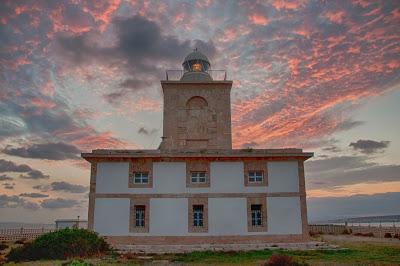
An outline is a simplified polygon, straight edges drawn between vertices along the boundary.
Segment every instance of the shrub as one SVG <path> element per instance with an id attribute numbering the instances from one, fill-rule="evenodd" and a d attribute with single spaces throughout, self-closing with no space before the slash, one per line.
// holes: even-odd
<path id="1" fill-rule="evenodd" d="M 362 233 L 358 232 L 360 233 L 354 233 L 354 236 L 359 236 L 370 237 L 374 237 L 374 234 L 372 232 L 366 233 Z"/>
<path id="2" fill-rule="evenodd" d="M 342 233 L 343 235 L 347 235 L 351 234 L 350 230 L 346 229 L 344 229 Z"/>
<path id="3" fill-rule="evenodd" d="M 1 243 L 0 246 L 0 251 L 4 250 L 8 248 L 8 245 L 3 243 Z"/>
<path id="4" fill-rule="evenodd" d="M 15 240 L 15 244 L 25 244 L 26 239 L 25 238 L 21 238 L 23 239 L 20 239 L 16 241 Z"/>
<path id="5" fill-rule="evenodd" d="M 83 229 L 67 229 L 69 228 L 49 233 L 40 236 L 30 243 L 26 243 L 24 246 L 13 248 L 7 256 L 7 261 L 23 261 L 45 259 L 65 259 L 75 257 L 86 257 L 100 254 L 109 250 L 109 247 L 103 238 L 99 237 L 96 233 Z"/>
<path id="6" fill-rule="evenodd" d="M 392 238 L 392 234 L 387 232 L 387 233 L 384 234 L 384 238 Z"/>
<path id="7" fill-rule="evenodd" d="M 285 255 L 275 254 L 274 253 L 264 265 L 265 266 L 297 266 L 306 265 L 308 264 L 303 264 L 296 262 L 292 257 Z"/>

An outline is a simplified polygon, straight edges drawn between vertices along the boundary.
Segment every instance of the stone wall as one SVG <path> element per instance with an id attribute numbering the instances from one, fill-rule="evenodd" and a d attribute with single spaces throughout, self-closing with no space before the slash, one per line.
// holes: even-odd
<path id="1" fill-rule="evenodd" d="M 373 233 L 374 237 L 384 237 L 385 233 L 389 233 L 393 236 L 396 234 L 400 235 L 400 227 L 396 227 L 394 226 L 390 227 L 376 226 L 357 226 L 353 225 L 351 226 L 339 225 L 328 224 L 324 225 L 309 225 L 310 233 L 315 234 L 342 234 L 346 229 L 351 231 L 352 234 L 361 233 L 365 234 L 368 233 Z"/>

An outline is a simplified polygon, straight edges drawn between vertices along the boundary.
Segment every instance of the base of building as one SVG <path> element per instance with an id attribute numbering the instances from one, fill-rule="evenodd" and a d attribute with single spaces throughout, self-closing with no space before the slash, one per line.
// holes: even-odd
<path id="1" fill-rule="evenodd" d="M 310 249 L 318 247 L 322 247 L 321 242 L 314 242 L 310 241 L 308 236 L 300 235 L 270 235 L 266 236 L 254 235 L 252 236 L 106 236 L 105 238 L 110 245 L 122 252 L 145 253 L 180 253 L 185 252 L 210 250 L 219 251 L 258 250 L 277 247 L 291 249 Z"/>
<path id="2" fill-rule="evenodd" d="M 217 252 L 242 251 L 262 250 L 269 249 L 306 250 L 310 250 L 323 249 L 328 250 L 337 249 L 337 247 L 329 245 L 323 242 L 310 241 L 310 242 L 282 243 L 270 243 L 248 244 L 211 244 L 189 245 L 116 245 L 115 248 L 121 253 L 150 254 L 180 253 L 185 253 L 197 251 L 213 251 Z"/>

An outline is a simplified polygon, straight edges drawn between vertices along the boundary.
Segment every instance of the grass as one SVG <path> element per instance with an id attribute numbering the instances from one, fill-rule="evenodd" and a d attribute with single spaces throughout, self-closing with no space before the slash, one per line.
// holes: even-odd
<path id="1" fill-rule="evenodd" d="M 93 265 L 139 265 L 153 261 L 160 260 L 165 260 L 179 264 L 188 265 L 259 265 L 267 260 L 274 253 L 282 254 L 292 256 L 296 261 L 305 262 L 311 265 L 400 265 L 400 242 L 387 243 L 353 242 L 341 241 L 329 242 L 332 244 L 336 244 L 345 249 L 331 250 L 321 250 L 293 251 L 277 249 L 273 250 L 265 250 L 242 252 L 214 252 L 210 251 L 202 252 L 193 252 L 185 254 L 176 254 L 154 255 L 151 260 L 140 259 L 135 256 L 116 257 L 108 256 L 100 258 L 87 259 L 83 260 Z M 39 261 L 37 262 L 31 262 L 12 264 L 5 265 L 61 265 L 68 261 Z"/>

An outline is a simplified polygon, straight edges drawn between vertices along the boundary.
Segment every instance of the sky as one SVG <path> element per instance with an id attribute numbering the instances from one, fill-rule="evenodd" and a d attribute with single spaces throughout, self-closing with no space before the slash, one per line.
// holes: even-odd
<path id="1" fill-rule="evenodd" d="M 162 132 L 162 95 L 160 83 L 167 69 L 181 69 L 183 58 L 195 48 L 208 56 L 212 69 L 226 69 L 232 83 L 232 135 L 234 148 L 302 148 L 316 155 L 305 164 L 309 219 L 314 220 L 352 216 L 400 214 L 400 18 L 400 1 L 356 1 L 215 1 L 211 0 L 195 1 L 79 1 L 4 1 L 0 4 L 0 222 L 51 222 L 61 218 L 87 217 L 90 165 L 81 158 L 79 153 L 101 148 L 140 149 L 157 149 Z"/>

